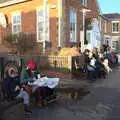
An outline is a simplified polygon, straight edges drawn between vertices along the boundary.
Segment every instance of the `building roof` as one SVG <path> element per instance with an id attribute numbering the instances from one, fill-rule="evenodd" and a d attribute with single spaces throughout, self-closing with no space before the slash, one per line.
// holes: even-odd
<path id="1" fill-rule="evenodd" d="M 101 15 L 99 16 L 105 20 L 110 21 L 110 19 L 109 19 L 103 15 Z"/>
<path id="2" fill-rule="evenodd" d="M 0 0 L 0 4 L 11 1 L 13 0 Z"/>
<path id="3" fill-rule="evenodd" d="M 0 0 L 0 7 L 4 7 L 10 5 L 11 5 L 22 2 L 28 1 L 30 0 Z"/>
<path id="4" fill-rule="evenodd" d="M 120 20 L 120 14 L 118 13 L 112 13 L 110 14 L 103 14 L 104 17 L 110 20 Z"/>

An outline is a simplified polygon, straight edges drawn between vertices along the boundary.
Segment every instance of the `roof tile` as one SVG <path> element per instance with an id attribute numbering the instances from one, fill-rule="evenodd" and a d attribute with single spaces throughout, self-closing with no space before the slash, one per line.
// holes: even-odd
<path id="1" fill-rule="evenodd" d="M 109 19 L 112 20 L 120 20 L 120 14 L 118 13 L 113 13 L 109 14 L 103 14 L 104 17 Z"/>

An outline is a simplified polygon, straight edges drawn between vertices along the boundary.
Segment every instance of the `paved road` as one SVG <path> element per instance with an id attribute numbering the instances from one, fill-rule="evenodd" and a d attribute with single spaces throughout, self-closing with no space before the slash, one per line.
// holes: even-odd
<path id="1" fill-rule="evenodd" d="M 95 81 L 94 83 L 89 83 L 86 81 L 85 81 L 81 83 L 87 85 L 90 91 L 90 94 L 87 95 L 82 98 L 83 99 L 77 100 L 60 100 L 53 104 L 49 105 L 44 108 L 33 108 L 33 114 L 27 118 L 30 120 L 120 120 L 120 70 L 119 68 L 115 70 L 108 76 L 108 78 Z M 80 81 L 77 82 L 80 84 Z"/>

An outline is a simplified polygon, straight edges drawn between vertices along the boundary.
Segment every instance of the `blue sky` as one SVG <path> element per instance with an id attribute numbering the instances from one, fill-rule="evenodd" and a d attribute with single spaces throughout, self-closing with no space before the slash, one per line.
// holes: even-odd
<path id="1" fill-rule="evenodd" d="M 120 13 L 120 0 L 98 0 L 102 13 Z"/>

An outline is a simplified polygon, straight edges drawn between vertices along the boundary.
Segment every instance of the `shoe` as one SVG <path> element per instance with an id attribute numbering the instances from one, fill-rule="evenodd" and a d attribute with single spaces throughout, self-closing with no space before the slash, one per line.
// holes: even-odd
<path id="1" fill-rule="evenodd" d="M 32 113 L 32 111 L 28 109 L 25 109 L 25 112 L 30 113 Z"/>
<path id="2" fill-rule="evenodd" d="M 42 101 L 41 101 L 37 103 L 38 108 L 39 107 L 43 107 L 44 106 L 44 102 Z"/>
<path id="3" fill-rule="evenodd" d="M 37 105 L 38 107 L 42 107 L 43 105 L 39 103 Z"/>
<path id="4" fill-rule="evenodd" d="M 51 98 L 52 99 L 56 99 L 58 97 L 56 95 L 52 95 Z"/>
<path id="5" fill-rule="evenodd" d="M 32 111 L 25 111 L 25 115 L 31 115 L 32 113 Z"/>
<path id="6" fill-rule="evenodd" d="M 51 103 L 55 101 L 56 101 L 56 95 L 51 95 L 47 101 L 47 103 Z"/>

